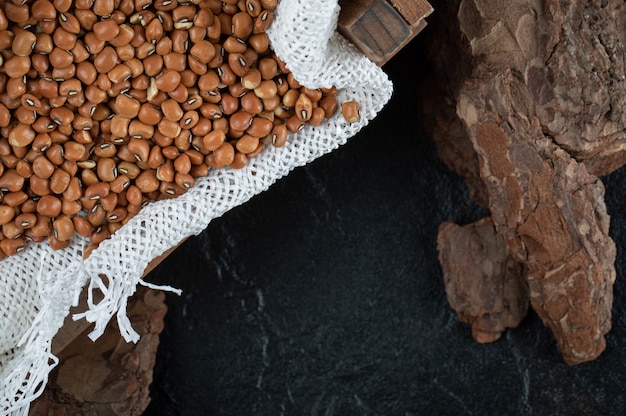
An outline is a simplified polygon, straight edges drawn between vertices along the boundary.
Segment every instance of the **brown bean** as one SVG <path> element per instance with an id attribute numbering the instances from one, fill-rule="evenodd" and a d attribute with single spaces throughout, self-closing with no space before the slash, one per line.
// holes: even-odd
<path id="1" fill-rule="evenodd" d="M 12 256 L 17 254 L 25 250 L 26 243 L 24 237 L 19 237 L 12 239 L 5 239 L 0 242 L 0 250 L 8 256 Z"/>
<path id="2" fill-rule="evenodd" d="M 52 226 L 53 228 L 54 236 L 60 241 L 68 241 L 73 235 L 75 230 L 74 223 L 72 219 L 66 215 L 61 215 L 54 219 Z"/>
<path id="3" fill-rule="evenodd" d="M 287 126 L 283 124 L 280 124 L 273 127 L 271 134 L 271 143 L 276 147 L 283 147 L 286 142 L 288 135 L 288 131 Z"/>
<path id="4" fill-rule="evenodd" d="M 103 181 L 107 182 L 111 182 L 116 179 L 118 174 L 117 167 L 116 163 L 114 159 L 109 157 L 104 157 L 97 160 L 97 173 L 99 178 Z"/>
<path id="5" fill-rule="evenodd" d="M 0 178 L 0 190 L 4 192 L 8 191 L 13 192 L 21 191 L 24 184 L 24 178 L 17 173 L 14 169 L 6 169 L 4 173 Z"/>
<path id="6" fill-rule="evenodd" d="M 342 104 L 342 114 L 345 120 L 349 123 L 354 123 L 359 121 L 361 117 L 361 112 L 359 103 L 355 101 L 348 101 L 343 103 Z"/>
<path id="7" fill-rule="evenodd" d="M 54 5 L 50 1 L 46 0 L 36 0 L 31 7 L 31 13 L 32 17 L 38 20 L 43 21 L 47 21 L 54 20 L 57 15 L 57 11 Z"/>
<path id="8" fill-rule="evenodd" d="M 36 36 L 34 33 L 24 30 L 17 31 L 13 40 L 12 47 L 13 54 L 20 56 L 29 56 L 32 52 L 36 44 Z"/>
<path id="9" fill-rule="evenodd" d="M 119 34 L 120 30 L 118 24 L 112 19 L 105 19 L 107 20 L 102 20 L 94 24 L 92 29 L 97 38 L 103 41 L 109 41 L 115 38 Z"/>
<path id="10" fill-rule="evenodd" d="M 37 203 L 37 212 L 42 215 L 49 217 L 57 217 L 61 212 L 61 201 L 58 197 L 51 195 L 43 195 Z"/>
<path id="11" fill-rule="evenodd" d="M 96 70 L 101 74 L 105 74 L 111 71 L 118 63 L 118 57 L 116 52 L 114 48 L 110 46 L 106 46 L 99 52 L 95 58 L 93 63 Z"/>
<path id="12" fill-rule="evenodd" d="M 32 127 L 26 124 L 19 124 L 12 128 L 9 132 L 8 138 L 9 142 L 12 146 L 20 147 L 24 147 L 30 145 L 34 141 L 36 134 Z"/>
<path id="13" fill-rule="evenodd" d="M 250 126 L 246 131 L 247 134 L 257 138 L 261 138 L 267 136 L 272 131 L 273 127 L 273 122 L 267 118 L 259 117 L 254 117 L 251 122 Z"/>
<path id="14" fill-rule="evenodd" d="M 135 179 L 140 173 L 141 171 L 137 166 L 135 163 L 130 162 L 126 161 L 123 161 L 118 164 L 118 174 L 121 174 L 126 176 L 131 179 Z"/>
<path id="15" fill-rule="evenodd" d="M 15 208 L 11 206 L 4 204 L 0 204 L 0 225 L 4 225 L 9 223 L 14 220 L 15 214 Z"/>
<path id="16" fill-rule="evenodd" d="M 69 185 L 71 179 L 71 175 L 63 169 L 55 169 L 53 173 L 50 177 L 50 181 L 49 185 L 52 192 L 56 194 L 62 194 L 66 190 Z"/>
<path id="17" fill-rule="evenodd" d="M 13 207 L 17 207 L 21 205 L 28 200 L 28 196 L 25 192 L 21 191 L 14 192 L 6 192 L 2 198 L 2 203 L 8 206 Z M 2 214 L 2 205 L 0 205 L 0 217 Z M 2 223 L 0 220 L 0 226 Z"/>
<path id="18" fill-rule="evenodd" d="M 111 192 L 118 193 L 118 194 L 122 192 L 127 189 L 130 185 L 130 179 L 128 176 L 124 175 L 118 175 L 111 183 L 110 181 L 110 186 Z"/>
<path id="19" fill-rule="evenodd" d="M 138 113 L 138 119 L 142 122 L 148 125 L 156 125 L 162 120 L 163 114 L 158 108 L 153 105 L 148 103 L 142 104 Z"/>
<path id="20" fill-rule="evenodd" d="M 93 228 L 87 219 L 83 217 L 75 216 L 71 218 L 74 228 L 75 232 L 85 237 L 89 237 L 93 230 Z"/>
<path id="21" fill-rule="evenodd" d="M 28 73 L 31 67 L 31 62 L 28 56 L 18 56 L 16 55 L 4 62 L 4 70 L 7 75 L 11 78 L 18 78 L 22 77 Z"/>
<path id="22" fill-rule="evenodd" d="M 77 200 L 81 197 L 83 193 L 79 178 L 77 177 L 72 177 L 69 184 L 67 188 L 63 193 L 63 198 L 72 201 Z"/>
<path id="23" fill-rule="evenodd" d="M 259 143 L 258 137 L 255 137 L 248 134 L 244 134 L 240 139 L 238 139 L 235 148 L 240 152 L 246 154 L 253 152 L 257 147 Z"/>
<path id="24" fill-rule="evenodd" d="M 145 170 L 139 174 L 139 175 L 135 180 L 135 184 L 139 190 L 143 193 L 147 193 L 152 192 L 158 190 L 159 186 L 159 181 L 156 176 L 156 172 L 153 168 L 148 170 Z"/>
<path id="25" fill-rule="evenodd" d="M 338 101 L 332 96 L 325 96 L 320 102 L 319 106 L 324 109 L 326 119 L 327 118 L 329 118 L 333 116 L 337 111 L 339 107 Z"/>
<path id="26" fill-rule="evenodd" d="M 233 162 L 235 153 L 234 147 L 229 142 L 225 142 L 213 152 L 215 163 L 220 166 L 225 166 L 229 165 Z"/>
<path id="27" fill-rule="evenodd" d="M 106 182 L 97 182 L 90 185 L 86 188 L 84 193 L 84 197 L 90 200 L 98 200 L 105 197 L 109 195 L 110 191 L 110 184 Z"/>
<path id="28" fill-rule="evenodd" d="M 155 80 L 156 87 L 161 91 L 168 92 L 173 92 L 180 83 L 181 79 L 180 73 L 169 69 L 165 69 Z"/>

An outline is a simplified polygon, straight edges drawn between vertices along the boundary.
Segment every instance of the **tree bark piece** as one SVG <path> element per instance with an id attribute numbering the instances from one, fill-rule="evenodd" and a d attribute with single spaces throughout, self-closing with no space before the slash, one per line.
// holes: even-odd
<path id="1" fill-rule="evenodd" d="M 448 221 L 440 225 L 437 239 L 440 263 L 442 268 L 447 297 L 451 307 L 456 311 L 461 321 L 471 325 L 472 335 L 477 342 L 486 343 L 498 340 L 507 328 L 516 328 L 526 316 L 529 305 L 528 289 L 523 265 L 514 260 L 509 254 L 506 242 L 496 231 L 491 218 L 485 218 L 472 224 L 460 226 Z"/>
<path id="2" fill-rule="evenodd" d="M 112 322 L 102 336 L 93 343 L 86 335 L 90 328 L 66 346 L 59 355 L 60 365 L 51 373 L 49 382 L 43 394 L 31 404 L 30 415 L 35 416 L 119 416 L 141 415 L 150 401 L 149 392 L 159 339 L 164 324 L 163 319 L 167 310 L 164 303 L 165 295 L 161 292 L 139 286 L 135 295 L 129 299 L 128 315 L 135 329 L 140 333 L 141 337 L 137 344 L 125 343 L 116 325 Z"/>
<path id="3" fill-rule="evenodd" d="M 614 278 L 615 246 L 608 234 L 609 219 L 604 202 L 604 186 L 594 174 L 604 174 L 624 164 L 624 113 L 625 97 L 623 63 L 613 62 L 624 57 L 623 45 L 616 39 L 624 33 L 624 3 L 616 1 L 576 0 L 569 2 L 553 0 L 460 0 L 450 3 L 443 22 L 435 22 L 430 55 L 439 80 L 453 82 L 440 88 L 446 96 L 439 101 L 444 112 L 434 124 L 436 130 L 446 123 L 436 134 L 438 147 L 450 166 L 466 177 L 467 185 L 475 187 L 472 194 L 485 196 L 497 230 L 503 237 L 512 256 L 527 266 L 531 305 L 554 333 L 565 360 L 573 364 L 595 359 L 605 348 L 604 336 L 609 330 Z M 438 114 L 431 109 L 423 114 Z"/>

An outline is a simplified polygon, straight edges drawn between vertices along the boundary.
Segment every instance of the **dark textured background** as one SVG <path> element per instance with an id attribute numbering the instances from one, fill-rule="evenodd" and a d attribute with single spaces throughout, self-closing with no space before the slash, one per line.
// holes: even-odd
<path id="1" fill-rule="evenodd" d="M 423 67 L 419 42 L 414 41 L 384 68 L 395 83 L 395 95 L 381 114 L 347 145 L 284 178 L 267 191 L 211 223 L 203 234 L 186 242 L 147 278 L 151 282 L 171 284 L 183 289 L 183 296 L 168 295 L 169 311 L 157 358 L 149 415 L 557 415 L 623 414 L 626 400 L 626 326 L 623 248 L 626 244 L 622 170 L 606 178 L 608 212 L 612 215 L 612 235 L 619 247 L 612 327 L 605 353 L 594 362 L 572 367 L 563 363 L 551 333 L 532 312 L 519 328 L 509 331 L 496 343 L 482 346 L 472 341 L 469 327 L 460 323 L 446 302 L 436 251 L 437 226 L 446 219 L 466 224 L 487 214 L 470 201 L 463 182 L 440 162 L 431 141 L 425 137 L 416 118 L 416 87 Z"/>

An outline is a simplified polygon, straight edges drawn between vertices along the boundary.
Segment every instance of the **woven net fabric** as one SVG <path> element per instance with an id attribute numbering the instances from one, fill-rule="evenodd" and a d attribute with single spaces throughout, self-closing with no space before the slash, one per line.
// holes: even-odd
<path id="1" fill-rule="evenodd" d="M 335 31 L 339 9 L 337 0 L 281 0 L 276 11 L 276 18 L 269 32 L 272 47 L 302 85 L 312 88 L 336 86 L 338 102 L 357 100 L 361 106 L 362 116 L 359 122 L 348 124 L 339 113 L 318 127 L 308 126 L 298 133 L 291 136 L 283 148 L 268 147 L 241 170 L 227 169 L 212 170 L 207 177 L 198 180 L 192 189 L 178 198 L 151 203 L 109 239 L 104 241 L 83 261 L 83 251 L 88 245 L 88 240 L 75 235 L 69 249 L 54 251 L 45 244 L 31 244 L 24 252 L 0 261 L 0 415 L 26 415 L 30 404 L 44 389 L 49 373 L 59 361 L 51 354 L 51 341 L 84 288 L 88 289 L 88 309 L 74 318 L 95 322 L 95 329 L 89 336 L 94 339 L 101 335 L 110 319 L 116 317 L 122 334 L 126 340 L 135 342 L 139 339 L 126 316 L 127 299 L 135 292 L 137 284 L 149 285 L 140 279 L 149 262 L 187 237 L 198 234 L 206 228 L 210 221 L 265 190 L 281 177 L 342 145 L 375 117 L 391 97 L 392 85 L 385 73 L 365 57 Z"/>

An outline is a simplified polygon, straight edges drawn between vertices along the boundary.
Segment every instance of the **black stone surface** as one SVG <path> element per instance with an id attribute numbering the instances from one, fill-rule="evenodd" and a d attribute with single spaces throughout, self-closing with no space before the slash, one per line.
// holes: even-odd
<path id="1" fill-rule="evenodd" d="M 608 210 L 613 217 L 612 235 L 619 247 L 612 328 L 605 353 L 594 362 L 571 367 L 563 362 L 551 333 L 532 312 L 518 329 L 508 331 L 498 342 L 483 346 L 472 341 L 469 326 L 460 323 L 446 302 L 436 249 L 437 225 L 446 220 L 468 223 L 488 214 L 470 201 L 462 181 L 441 163 L 431 141 L 422 133 L 416 117 L 416 81 L 422 67 L 419 44 L 413 42 L 384 68 L 395 83 L 395 95 L 380 116 L 342 148 L 285 177 L 266 192 L 212 222 L 203 234 L 186 242 L 147 278 L 152 282 L 170 284 L 184 289 L 183 296 L 167 295 L 169 310 L 159 349 L 152 388 L 152 402 L 145 415 L 593 415 L 623 414 L 626 398 L 626 299 L 622 277 L 624 272 L 625 222 L 623 195 L 624 169 L 606 178 Z"/>

